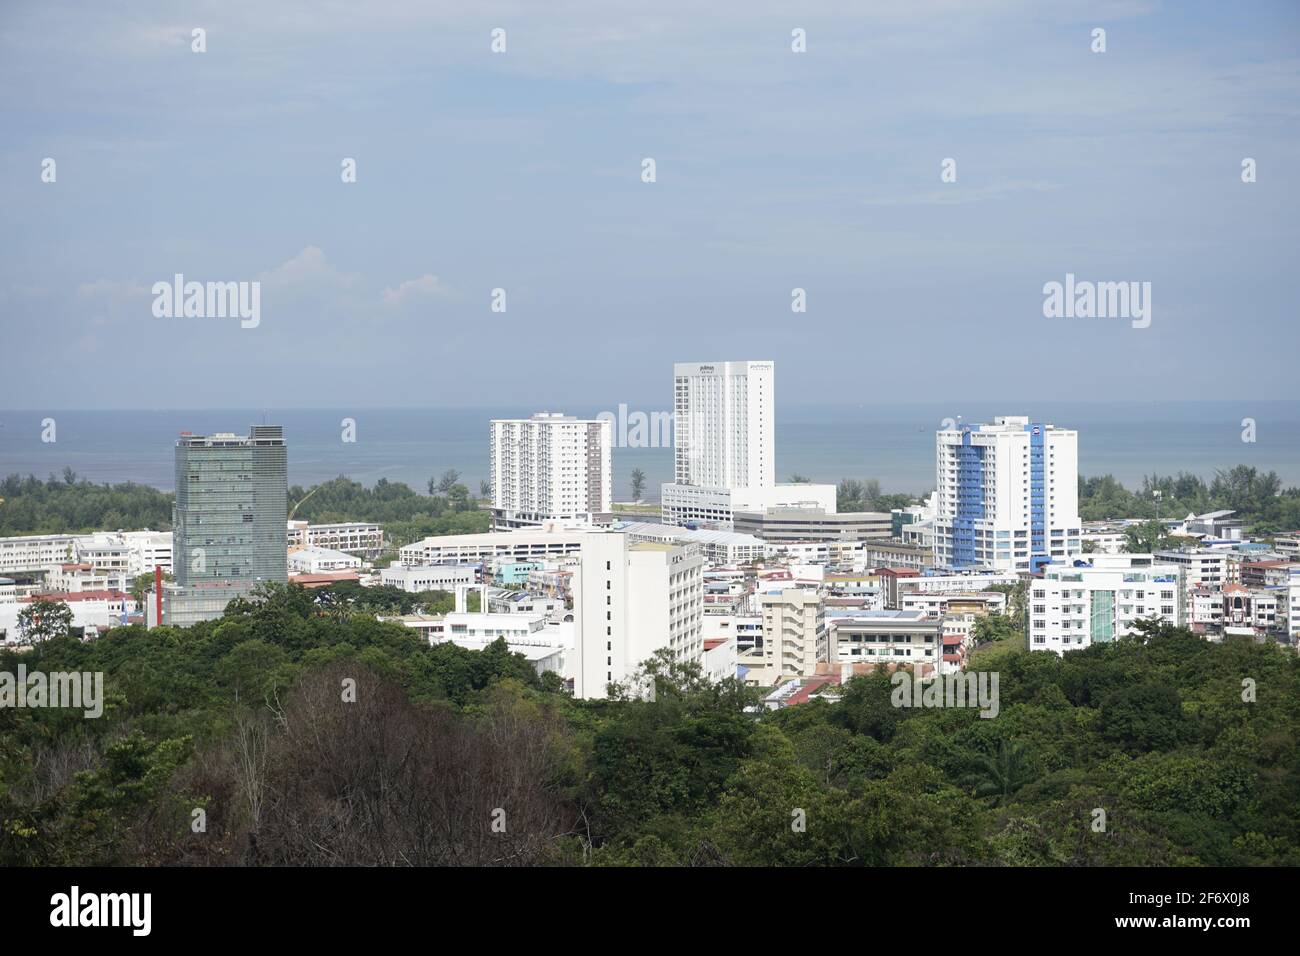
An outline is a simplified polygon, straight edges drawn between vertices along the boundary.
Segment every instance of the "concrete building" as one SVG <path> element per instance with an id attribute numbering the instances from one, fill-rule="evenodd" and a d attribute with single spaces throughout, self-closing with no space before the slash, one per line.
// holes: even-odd
<path id="1" fill-rule="evenodd" d="M 840 541 L 860 541 L 870 539 L 888 539 L 891 535 L 892 518 L 888 512 L 828 512 L 822 508 L 797 509 L 793 508 L 770 508 L 759 512 L 738 510 L 733 513 L 733 530 L 753 535 L 769 543 Z"/>
<path id="2" fill-rule="evenodd" d="M 536 562 L 576 555 L 588 535 L 604 533 L 591 528 L 544 528 L 536 530 L 502 531 L 472 534 L 433 536 L 400 548 L 400 562 L 407 565 L 451 563 L 456 564 L 489 564 L 523 562 Z"/>
<path id="3" fill-rule="evenodd" d="M 702 664 L 704 676 L 715 683 L 736 678 L 738 654 L 735 636 L 705 639 L 703 643 L 704 649 Z"/>
<path id="4" fill-rule="evenodd" d="M 1228 584 L 1240 582 L 1240 561 L 1234 561 L 1232 552 L 1225 549 L 1190 548 L 1186 549 L 1168 549 L 1155 552 L 1153 558 L 1160 563 L 1176 565 L 1183 569 L 1184 597 L 1188 599 L 1194 590 L 1207 588 L 1217 592 Z"/>
<path id="5" fill-rule="evenodd" d="M 570 664 L 574 625 L 549 622 L 545 615 L 474 612 L 465 611 L 463 607 L 446 615 L 413 614 L 383 618 L 403 625 L 414 630 L 432 645 L 451 643 L 468 650 L 482 651 L 497 640 L 505 640 L 508 651 L 524 656 L 533 666 L 539 675 L 552 671 L 564 677 Z"/>
<path id="6" fill-rule="evenodd" d="M 458 587 L 472 586 L 478 581 L 478 565 L 454 565 L 448 564 L 411 566 L 395 563 L 380 571 L 381 585 L 395 587 L 411 593 L 440 590 L 454 593 Z"/>
<path id="7" fill-rule="evenodd" d="M 1077 485 L 1077 432 L 1035 422 L 1024 416 L 999 416 L 990 424 L 971 425 L 936 432 L 938 494 L 934 546 L 936 564 L 953 568 L 977 567 L 1034 572 L 1052 560 L 1062 561 L 1082 552 Z"/>
<path id="8" fill-rule="evenodd" d="M 1172 530 L 1177 535 L 1225 540 L 1240 541 L 1243 537 L 1243 520 L 1230 517 L 1236 512 L 1229 510 L 1220 510 L 1200 515 L 1188 514 L 1181 524 L 1175 525 Z"/>
<path id="9" fill-rule="evenodd" d="M 184 433 L 176 443 L 176 497 L 173 523 L 175 588 L 164 590 L 164 620 L 168 625 L 218 617 L 228 601 L 263 582 L 286 583 L 288 574 L 285 530 L 287 510 L 287 451 L 281 426 L 252 426 L 246 437 L 224 432 L 204 437 Z"/>
<path id="10" fill-rule="evenodd" d="M 74 594 L 86 592 L 125 591 L 130 588 L 130 579 L 125 567 L 109 570 L 100 569 L 89 563 L 65 563 L 48 569 L 43 582 L 43 588 L 49 591 Z"/>
<path id="11" fill-rule="evenodd" d="M 287 543 L 289 547 L 310 546 L 340 551 L 363 558 L 376 558 L 384 552 L 384 533 L 380 524 L 368 522 L 348 522 L 313 524 L 302 520 L 288 520 L 287 525 Z"/>
<path id="12" fill-rule="evenodd" d="M 869 540 L 861 543 L 855 565 L 866 568 L 887 567 L 902 567 L 920 570 L 935 567 L 934 549 L 911 544 L 897 543 L 890 541 Z"/>
<path id="13" fill-rule="evenodd" d="M 760 595 L 759 602 L 763 625 L 763 644 L 741 656 L 739 662 L 745 683 L 755 686 L 773 686 L 790 677 L 809 676 L 816 674 L 818 661 L 826 651 L 825 611 L 821 597 L 815 589 L 791 587 Z"/>
<path id="14" fill-rule="evenodd" d="M 490 421 L 490 481 L 493 503 L 493 529 L 534 528 L 551 521 L 572 524 L 608 524 L 611 519 L 612 468 L 611 464 L 612 424 L 604 419 L 583 420 L 557 413 L 540 412 L 527 419 L 499 419 Z"/>
<path id="15" fill-rule="evenodd" d="M 51 592 L 36 594 L 24 599 L 0 603 L 0 644 L 14 645 L 23 643 L 18 628 L 19 615 L 35 600 L 49 600 L 65 604 L 72 613 L 72 628 L 81 630 L 84 637 L 93 637 L 111 628 L 125 625 L 134 606 L 134 601 L 130 594 L 116 590 L 74 592 L 73 593 Z"/>
<path id="16" fill-rule="evenodd" d="M 161 568 L 164 573 L 173 573 L 173 534 L 169 532 L 157 532 L 149 530 L 119 532 L 118 535 L 128 550 L 128 574 L 133 578 L 142 574 L 151 573 L 157 568 Z"/>
<path id="17" fill-rule="evenodd" d="M 11 575 L 43 574 L 50 567 L 75 560 L 77 535 L 68 534 L 52 535 L 31 535 L 0 538 L 0 574 Z"/>
<path id="18" fill-rule="evenodd" d="M 1223 613 L 1222 618 L 1223 634 L 1228 635 L 1252 636 L 1258 638 L 1286 631 L 1288 624 L 1289 591 L 1285 589 L 1248 588 L 1240 584 L 1230 584 L 1222 590 Z"/>
<path id="19" fill-rule="evenodd" d="M 1297 566 L 1295 562 L 1284 560 L 1251 560 L 1240 563 L 1240 583 L 1247 588 L 1282 588 L 1288 585 L 1293 571 Z"/>
<path id="20" fill-rule="evenodd" d="M 691 529 L 651 522 L 629 522 L 617 524 L 616 530 L 627 534 L 635 541 L 643 541 L 697 545 L 707 565 L 737 565 L 753 563 L 765 559 L 767 548 L 763 541 L 751 535 L 733 532 L 702 529 Z"/>
<path id="21" fill-rule="evenodd" d="M 635 674 L 639 666 L 661 649 L 668 649 L 676 660 L 700 662 L 703 654 L 702 620 L 703 610 L 702 557 L 695 546 L 630 541 L 628 535 L 614 532 L 589 534 L 583 540 L 572 584 L 575 619 L 575 660 L 571 669 L 574 696 L 582 699 L 605 698 L 610 682 L 625 682 Z"/>
<path id="22" fill-rule="evenodd" d="M 360 571 L 362 563 L 361 558 L 355 555 L 332 549 L 315 546 L 302 546 L 288 552 L 288 571 L 293 574 L 317 574 L 349 570 Z"/>
<path id="23" fill-rule="evenodd" d="M 805 483 L 783 483 L 765 487 L 732 489 L 664 484 L 661 493 L 661 510 L 664 523 L 681 525 L 702 524 L 726 530 L 734 528 L 734 515 L 739 512 L 760 513 L 772 510 L 802 510 L 834 514 L 836 506 L 836 490 L 834 485 Z"/>
<path id="24" fill-rule="evenodd" d="M 774 460 L 774 363 L 768 360 L 702 363 L 677 363 L 674 367 L 674 481 L 661 487 L 661 510 L 663 523 L 676 525 L 707 524 L 729 531 L 735 511 L 760 512 L 773 508 L 816 508 L 835 512 L 835 489 L 833 485 L 776 484 Z"/>
<path id="25" fill-rule="evenodd" d="M 891 580 L 893 586 L 888 595 L 891 607 L 902 607 L 901 601 L 909 594 L 938 594 L 986 591 L 995 586 L 1014 586 L 1020 579 L 1017 574 L 1008 572 L 992 572 L 988 573 L 953 574 L 946 575 L 934 574 L 904 575 L 896 573 Z"/>
<path id="26" fill-rule="evenodd" d="M 826 661 L 830 669 L 850 674 L 869 672 L 879 666 L 893 667 L 910 666 L 916 674 L 923 676 L 939 672 L 943 653 L 944 621 L 940 618 L 931 616 L 919 611 L 897 610 L 872 610 L 844 616 L 836 615 L 827 622 L 828 634 Z"/>
<path id="27" fill-rule="evenodd" d="M 1044 569 L 1042 579 L 1031 582 L 1029 597 L 1029 650 L 1048 650 L 1060 653 L 1110 641 L 1136 632 L 1133 625 L 1139 620 L 1156 618 L 1178 627 L 1186 623 L 1181 566 L 1158 562 L 1151 554 L 1108 555 L 1094 554 L 1068 564 L 1050 565 Z"/>
<path id="28" fill-rule="evenodd" d="M 938 592 L 934 593 L 906 592 L 902 595 L 898 609 L 922 612 L 928 616 L 943 617 L 949 614 L 972 614 L 978 616 L 1007 613 L 1007 595 L 1001 592 L 972 592 Z"/>

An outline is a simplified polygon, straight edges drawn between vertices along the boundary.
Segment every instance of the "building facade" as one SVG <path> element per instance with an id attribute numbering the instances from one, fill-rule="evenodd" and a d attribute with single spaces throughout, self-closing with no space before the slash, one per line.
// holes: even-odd
<path id="1" fill-rule="evenodd" d="M 675 660 L 701 662 L 703 655 L 703 559 L 696 546 L 630 541 L 627 535 L 613 532 L 586 536 L 572 583 L 575 621 L 575 659 L 571 668 L 574 696 L 581 699 L 605 698 L 610 684 L 628 681 L 642 664 L 662 648 L 670 650 Z"/>
<path id="2" fill-rule="evenodd" d="M 1082 552 L 1077 483 L 1078 471 L 1077 432 L 1032 421 L 1024 416 L 999 416 L 992 423 L 940 430 L 936 433 L 937 499 L 934 544 L 935 563 L 957 569 L 973 567 L 1034 572 L 1047 563 L 1066 559 Z"/>
<path id="3" fill-rule="evenodd" d="M 177 587 L 165 591 L 164 621 L 169 624 L 213 618 L 213 605 L 247 592 L 260 582 L 286 582 L 287 452 L 281 426 L 252 426 L 247 437 L 224 432 L 205 437 L 183 434 L 176 444 L 176 497 L 173 515 L 173 573 Z"/>
<path id="4" fill-rule="evenodd" d="M 528 419 L 497 419 L 490 422 L 490 484 L 492 489 L 494 529 L 531 528 L 550 522 L 589 524 L 608 523 L 611 517 L 612 469 L 611 461 L 612 425 L 607 419 L 582 420 L 556 413 L 541 412 Z"/>
<path id="5" fill-rule="evenodd" d="M 1059 653 L 1108 642 L 1135 632 L 1136 621 L 1156 619 L 1178 627 L 1187 623 L 1182 570 L 1177 564 L 1161 563 L 1150 554 L 1090 555 L 1088 564 L 1081 561 L 1046 567 L 1041 578 L 1029 584 L 1029 650 L 1049 650 Z"/>

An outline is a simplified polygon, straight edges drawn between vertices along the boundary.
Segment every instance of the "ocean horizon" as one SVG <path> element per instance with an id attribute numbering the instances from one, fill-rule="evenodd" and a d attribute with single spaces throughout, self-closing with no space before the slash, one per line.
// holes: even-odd
<path id="1" fill-rule="evenodd" d="M 1022 415 L 1079 432 L 1079 471 L 1083 476 L 1113 475 L 1130 489 L 1140 485 L 1143 475 L 1189 472 L 1210 480 L 1216 471 L 1243 464 L 1278 473 L 1285 487 L 1300 484 L 1300 401 L 1211 401 L 1207 402 L 926 403 L 778 406 L 775 423 L 777 479 L 784 482 L 796 473 L 817 482 L 837 482 L 843 478 L 878 479 L 884 492 L 923 493 L 934 486 L 934 433 L 948 419 L 965 423 L 987 422 L 997 415 Z M 455 407 L 451 408 L 89 409 L 0 411 L 0 474 L 61 475 L 65 467 L 96 483 L 134 482 L 174 491 L 174 442 L 180 433 L 245 432 L 250 424 L 282 424 L 289 447 L 289 483 L 305 487 L 343 475 L 369 486 L 383 478 L 424 491 L 429 478 L 455 468 L 474 494 L 488 474 L 488 424 L 491 418 L 526 417 L 542 409 L 531 407 Z M 646 500 L 657 500 L 659 484 L 672 479 L 673 453 L 669 447 L 619 448 L 617 423 L 613 460 L 614 500 L 630 499 L 630 474 L 638 467 L 646 474 Z M 618 406 L 572 405 L 548 410 L 584 417 L 619 412 Z M 355 442 L 344 442 L 344 419 L 355 420 Z M 627 409 L 649 415 L 671 409 L 646 405 Z M 54 441 L 42 441 L 46 419 L 54 419 Z M 1253 420 L 1255 442 L 1243 440 L 1245 419 Z"/>

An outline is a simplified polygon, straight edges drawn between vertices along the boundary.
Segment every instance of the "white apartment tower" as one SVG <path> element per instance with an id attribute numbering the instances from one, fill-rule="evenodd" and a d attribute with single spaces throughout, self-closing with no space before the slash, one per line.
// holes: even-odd
<path id="1" fill-rule="evenodd" d="M 999 416 L 990 424 L 971 425 L 937 431 L 937 502 L 934 542 L 935 561 L 939 566 L 1033 572 L 1053 560 L 1061 561 L 1082 552 L 1077 486 L 1078 473 L 1077 432 L 1035 422 L 1024 416 Z"/>
<path id="2" fill-rule="evenodd" d="M 495 529 L 530 528 L 554 521 L 569 524 L 608 524 L 612 513 L 611 500 L 612 475 L 611 460 L 612 428 L 609 420 L 583 420 L 557 413 L 542 412 L 527 419 L 491 420 L 490 477 L 493 499 L 493 520 Z"/>
<path id="3" fill-rule="evenodd" d="M 573 577 L 573 604 L 575 619 L 575 662 L 570 671 L 574 679 L 573 695 L 580 699 L 605 698 L 609 683 L 625 681 L 658 650 L 668 648 L 676 660 L 700 662 L 703 656 L 703 558 L 697 546 L 631 541 L 626 533 L 589 533 L 582 538 L 578 569 Z"/>

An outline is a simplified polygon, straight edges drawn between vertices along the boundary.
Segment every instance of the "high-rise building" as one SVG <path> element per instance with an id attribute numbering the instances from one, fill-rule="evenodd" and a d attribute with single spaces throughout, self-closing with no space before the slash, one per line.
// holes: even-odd
<path id="1" fill-rule="evenodd" d="M 582 538 L 579 565 L 573 578 L 573 605 L 575 617 L 574 663 L 571 669 L 574 697 L 582 699 L 605 698 L 609 682 L 624 682 L 635 674 L 639 666 L 663 648 L 671 652 L 675 660 L 701 662 L 703 654 L 703 558 L 697 545 L 635 542 L 626 533 L 591 533 Z"/>
<path id="2" fill-rule="evenodd" d="M 530 528 L 553 522 L 580 524 L 608 524 L 612 517 L 611 493 L 612 483 L 611 449 L 613 428 L 608 420 L 583 420 L 561 414 L 543 412 L 526 419 L 491 420 L 490 477 L 493 499 L 493 522 L 496 529 Z"/>
<path id="3" fill-rule="evenodd" d="M 164 622 L 179 625 L 218 616 L 230 598 L 246 593 L 259 583 L 287 581 L 286 517 L 287 513 L 287 468 L 286 447 L 281 426 L 252 426 L 247 437 L 223 432 L 204 437 L 185 434 L 176 442 L 176 495 L 173 524 L 173 573 L 177 586 L 165 592 Z"/>
<path id="4" fill-rule="evenodd" d="M 1078 475 L 1077 432 L 1035 422 L 1021 416 L 999 416 L 991 423 L 937 431 L 937 500 L 934 539 L 935 564 L 953 568 L 979 567 L 1000 570 L 1035 571 L 1050 561 L 1063 559 L 1082 552 L 1077 486 Z"/>
<path id="5" fill-rule="evenodd" d="M 767 360 L 674 364 L 674 481 L 661 486 L 661 510 L 663 522 L 680 525 L 698 522 L 729 530 L 736 511 L 763 512 L 771 508 L 797 508 L 828 513 L 836 512 L 835 485 L 776 484 L 774 457 L 774 363 Z"/>
<path id="6" fill-rule="evenodd" d="M 774 449 L 774 363 L 770 361 L 740 361 L 709 363 L 676 363 L 674 367 L 674 483 L 702 487 L 735 488 L 765 488 L 775 484 Z"/>

